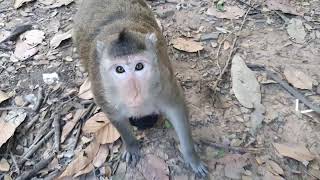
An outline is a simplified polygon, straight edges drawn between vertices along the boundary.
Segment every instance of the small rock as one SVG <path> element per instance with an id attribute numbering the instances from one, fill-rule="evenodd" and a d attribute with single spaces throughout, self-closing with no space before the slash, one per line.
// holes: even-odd
<path id="1" fill-rule="evenodd" d="M 26 103 L 22 96 L 18 96 L 14 98 L 14 101 L 16 105 L 20 107 L 24 105 Z"/>
<path id="2" fill-rule="evenodd" d="M 65 61 L 70 62 L 74 61 L 73 60 L 72 57 L 68 56 L 66 58 L 65 56 Z"/>
<path id="3" fill-rule="evenodd" d="M 8 172 L 10 169 L 10 165 L 7 160 L 3 158 L 3 159 L 0 160 L 0 171 L 4 172 Z"/>
<path id="4" fill-rule="evenodd" d="M 209 33 L 201 35 L 200 40 L 202 41 L 213 40 L 217 40 L 219 36 L 220 32 L 211 32 L 213 33 Z"/>
<path id="5" fill-rule="evenodd" d="M 44 73 L 43 76 L 43 80 L 46 84 L 50 85 L 57 81 L 59 81 L 59 77 L 57 73 L 56 72 L 54 73 Z"/>
<path id="6" fill-rule="evenodd" d="M 159 17 L 163 19 L 168 17 L 174 15 L 174 10 L 172 9 L 159 9 L 155 12 L 157 13 Z"/>
<path id="7" fill-rule="evenodd" d="M 218 47 L 218 43 L 216 42 L 211 42 L 211 46 L 214 48 Z"/>

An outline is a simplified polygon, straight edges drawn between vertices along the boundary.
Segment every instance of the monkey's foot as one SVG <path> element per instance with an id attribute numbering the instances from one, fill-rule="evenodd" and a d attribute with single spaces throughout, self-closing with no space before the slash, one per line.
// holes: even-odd
<path id="1" fill-rule="evenodd" d="M 197 175 L 203 177 L 207 176 L 208 172 L 208 170 L 206 166 L 203 162 L 200 161 L 196 163 L 189 163 L 191 167 L 196 174 Z"/>
<path id="2" fill-rule="evenodd" d="M 122 155 L 122 160 L 126 161 L 126 163 L 127 163 L 133 167 L 135 167 L 140 158 L 140 152 L 138 148 L 126 148 L 128 149 L 124 151 Z"/>

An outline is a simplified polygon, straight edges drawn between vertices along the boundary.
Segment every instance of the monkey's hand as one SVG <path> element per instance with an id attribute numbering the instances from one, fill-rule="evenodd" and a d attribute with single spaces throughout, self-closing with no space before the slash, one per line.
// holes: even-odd
<path id="1" fill-rule="evenodd" d="M 206 166 L 200 159 L 200 158 L 193 154 L 193 155 L 190 156 L 186 158 L 186 162 L 190 165 L 194 172 L 199 176 L 203 177 L 207 176 L 208 172 L 208 170 Z"/>
<path id="2" fill-rule="evenodd" d="M 122 160 L 127 161 L 125 162 L 132 166 L 135 167 L 140 158 L 140 148 L 139 148 L 140 146 L 138 141 L 135 142 L 130 144 L 126 144 L 126 149 L 123 153 L 122 156 Z"/>

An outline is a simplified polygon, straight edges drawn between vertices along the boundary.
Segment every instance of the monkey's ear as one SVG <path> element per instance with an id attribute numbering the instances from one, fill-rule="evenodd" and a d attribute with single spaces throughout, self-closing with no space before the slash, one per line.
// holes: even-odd
<path id="1" fill-rule="evenodd" d="M 148 33 L 146 36 L 145 41 L 147 48 L 155 48 L 156 46 L 157 40 L 158 40 L 156 35 L 153 31 L 153 33 Z"/>
<path id="2" fill-rule="evenodd" d="M 105 46 L 103 42 L 99 40 L 96 42 L 96 51 L 98 56 L 101 56 L 103 53 Z"/>

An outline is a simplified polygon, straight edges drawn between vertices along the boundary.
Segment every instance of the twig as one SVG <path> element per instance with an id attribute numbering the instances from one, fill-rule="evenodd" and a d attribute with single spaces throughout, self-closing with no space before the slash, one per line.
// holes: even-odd
<path id="1" fill-rule="evenodd" d="M 72 145 L 72 149 L 75 150 L 79 141 L 80 136 L 81 132 L 82 124 L 84 124 L 80 121 L 78 124 L 77 130 L 78 128 L 77 133 L 75 137 L 76 138 L 74 144 Z"/>
<path id="2" fill-rule="evenodd" d="M 61 116 L 58 114 L 56 114 L 53 121 L 54 133 L 55 131 L 54 138 L 54 148 L 56 152 L 58 152 L 60 148 L 60 140 L 61 136 L 60 121 Z"/>
<path id="3" fill-rule="evenodd" d="M 38 120 L 40 116 L 40 114 L 38 114 L 34 116 L 29 123 L 25 126 L 24 127 L 24 133 L 28 132 L 33 125 L 34 125 L 37 120 L 38 122 Z"/>
<path id="4" fill-rule="evenodd" d="M 51 116 L 50 119 L 46 122 L 45 123 L 38 132 L 36 137 L 35 138 L 33 142 L 33 144 L 38 142 L 48 130 L 48 128 L 49 130 L 52 124 L 53 120 L 53 119 Z"/>
<path id="5" fill-rule="evenodd" d="M 2 107 L 1 109 L 0 107 L 0 111 L 4 111 L 13 110 L 20 109 L 29 110 L 33 110 L 31 108 L 27 107 Z"/>
<path id="6" fill-rule="evenodd" d="M 200 142 L 208 146 L 211 146 L 217 148 L 221 148 L 227 151 L 235 151 L 241 153 L 260 153 L 261 149 L 249 148 L 233 147 L 220 144 L 207 141 L 203 140 L 199 140 L 202 141 Z"/>
<path id="7" fill-rule="evenodd" d="M 312 102 L 305 98 L 305 96 L 303 95 L 294 88 L 292 87 L 286 82 L 282 80 L 273 72 L 269 70 L 265 69 L 266 72 L 269 77 L 270 77 L 278 83 L 286 90 L 292 95 L 301 101 L 307 106 L 313 110 L 318 113 L 320 113 L 320 107 L 317 106 L 312 103 Z"/>
<path id="8" fill-rule="evenodd" d="M 39 87 L 38 91 L 38 95 L 37 102 L 33 108 L 33 112 L 34 110 L 35 112 L 39 111 L 40 108 L 42 104 L 44 98 L 43 93 L 44 92 L 42 87 Z"/>
<path id="9" fill-rule="evenodd" d="M 49 163 L 54 159 L 55 155 L 53 154 L 47 159 L 45 159 L 41 161 L 35 165 L 34 165 L 33 169 L 29 171 L 22 174 L 21 176 L 17 177 L 17 179 L 15 180 L 23 180 L 30 179 L 38 173 L 39 171 L 48 166 Z"/>
<path id="10" fill-rule="evenodd" d="M 54 133 L 54 130 L 53 129 L 37 143 L 32 144 L 26 152 L 22 157 L 22 159 L 20 163 L 19 164 L 21 165 L 25 163 L 29 157 L 31 157 L 45 142 L 50 138 L 51 138 Z"/>
<path id="11" fill-rule="evenodd" d="M 221 80 L 223 75 L 225 74 L 226 70 L 229 66 L 231 59 L 232 56 L 235 50 L 235 46 L 239 35 L 237 33 L 233 41 L 233 42 L 228 58 L 222 71 L 219 75 L 217 79 L 217 80 L 212 87 L 212 88 L 214 92 L 215 95 L 216 89 Z M 242 30 L 245 23 L 247 19 L 247 16 L 249 12 L 251 9 L 251 7 L 249 7 L 249 8 L 246 12 L 244 17 L 242 23 L 238 32 L 240 32 Z"/>
<path id="12" fill-rule="evenodd" d="M 14 165 L 16 169 L 18 174 L 20 174 L 20 169 L 18 165 L 17 161 L 13 153 L 10 151 L 10 156 Z"/>

